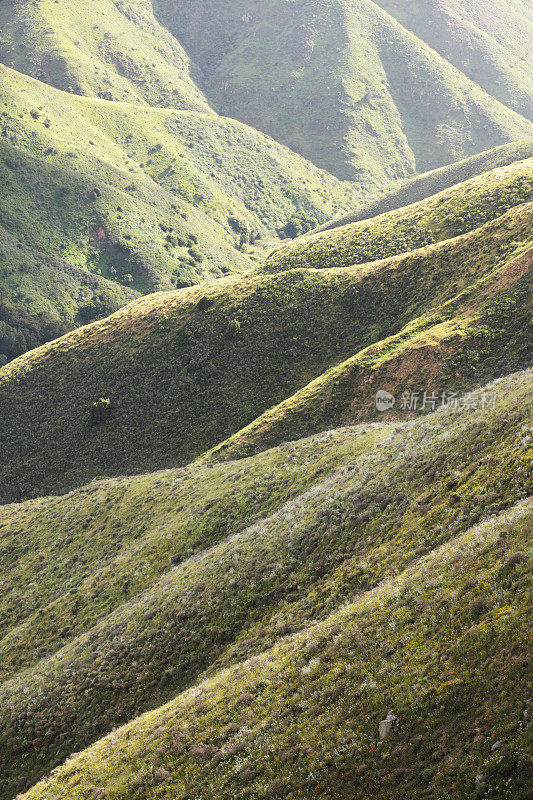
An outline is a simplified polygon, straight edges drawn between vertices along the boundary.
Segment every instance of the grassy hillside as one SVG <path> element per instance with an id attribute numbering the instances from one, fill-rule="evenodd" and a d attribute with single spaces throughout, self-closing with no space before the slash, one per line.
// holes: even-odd
<path id="1" fill-rule="evenodd" d="M 336 431 L 231 464 L 201 465 L 139 478 L 96 483 L 62 498 L 47 498 L 1 509 L 4 568 L 9 588 L 3 607 L 9 621 L 28 575 L 33 573 L 38 597 L 26 600 L 1 647 L 18 649 L 23 664 L 43 660 L 1 685 L 0 702 L 4 795 L 8 797 L 65 757 L 117 725 L 197 684 L 171 702 L 169 718 L 177 722 L 185 702 L 182 734 L 167 751 L 167 707 L 141 719 L 106 740 L 59 771 L 47 785 L 35 787 L 33 796 L 53 798 L 60 791 L 75 799 L 101 787 L 109 797 L 189 796 L 191 789 L 215 797 L 261 796 L 276 776 L 283 778 L 286 796 L 347 796 L 357 778 L 362 796 L 389 797 L 390 763 L 415 797 L 430 797 L 453 770 L 459 798 L 481 770 L 498 788 L 510 775 L 485 746 L 471 750 L 470 714 L 489 743 L 500 740 L 506 760 L 521 767 L 513 773 L 513 798 L 525 785 L 521 728 L 507 725 L 522 718 L 526 643 L 518 634 L 526 593 L 527 564 L 524 556 L 508 557 L 526 548 L 531 510 L 524 504 L 509 512 L 529 491 L 531 447 L 523 428 L 530 423 L 531 374 L 522 372 L 486 389 L 498 396 L 492 408 L 443 410 L 415 422 Z M 402 719 L 399 732 L 377 749 L 377 725 L 390 708 Z M 311 784 L 305 759 L 330 762 L 327 777 Z M 437 745 L 454 753 L 453 762 L 435 759 L 420 777 L 420 764 Z M 233 720 L 250 727 L 250 743 L 234 749 L 243 736 L 225 726 Z M 506 694 L 482 699 L 491 674 Z M 514 659 L 502 657 L 501 640 L 512 637 Z M 33 530 L 38 547 L 16 536 L 21 527 Z M 410 748 L 408 732 L 419 727 L 420 747 Z M 433 726 L 420 726 L 430 708 L 436 713 Z M 56 553 L 74 565 L 71 573 L 60 567 Z M 465 720 L 457 726 L 458 691 Z M 203 695 L 191 712 L 186 699 Z M 471 529 L 493 513 L 502 517 Z M 286 760 L 281 754 L 289 745 L 297 750 Z M 141 507 L 147 526 L 137 528 Z M 188 509 L 188 486 L 196 489 Z M 219 674 L 253 655 L 259 657 Z M 204 692 L 219 685 L 212 700 Z"/>
<path id="2" fill-rule="evenodd" d="M 387 212 L 422 201 L 455 185 L 497 168 L 507 166 L 515 162 L 533 158 L 533 140 L 529 139 L 524 141 L 501 146 L 441 168 L 421 175 L 404 182 L 398 187 L 365 202 L 354 211 L 347 215 L 327 222 L 316 229 L 318 231 L 330 230 L 348 224 L 372 218 Z"/>
<path id="3" fill-rule="evenodd" d="M 98 475 L 126 474 L 182 464 L 225 440 L 335 367 L 352 358 L 371 370 L 400 354 L 409 363 L 410 349 L 430 342 L 446 350 L 444 369 L 439 355 L 430 382 L 464 386 L 528 363 L 529 253 L 531 246 L 531 209 L 527 168 L 520 165 L 498 170 L 484 188 L 473 182 L 452 191 L 447 201 L 449 214 L 437 216 L 434 199 L 411 211 L 411 217 L 420 219 L 418 232 L 413 222 L 406 226 L 398 211 L 374 221 L 382 234 L 370 242 L 374 259 L 421 244 L 420 235 L 439 238 L 438 223 L 443 218 L 450 234 L 474 226 L 469 233 L 374 262 L 356 264 L 369 258 L 357 224 L 350 238 L 350 227 L 307 239 L 277 253 L 266 265 L 287 271 L 225 278 L 212 284 L 143 298 L 109 317 L 17 359 L 0 371 L 0 395 L 5 401 L 0 450 L 3 501 L 67 490 Z M 356 419 L 371 411 L 368 388 L 347 403 Z M 101 398 L 110 400 L 108 417 L 94 424 L 92 407 Z M 328 412 L 318 414 L 314 422 L 331 426 L 337 419 Z M 462 358 L 455 360 L 462 336 L 469 335 L 469 345 Z M 403 243 L 397 232 L 406 228 L 410 243 Z M 351 377 L 343 386 L 348 393 L 355 388 Z M 312 248 L 317 241 L 321 248 L 316 259 Z M 340 409 L 345 413 L 347 396 L 343 395 Z M 475 225 L 497 216 L 478 229 Z"/>
<path id="4" fill-rule="evenodd" d="M 298 239 L 274 251 L 259 269 L 268 273 L 303 268 L 346 267 L 396 255 L 420 247 L 449 239 L 472 231 L 523 203 L 533 199 L 533 157 L 482 174 L 420 202 L 385 213 L 371 219 L 353 223 Z"/>
<path id="5" fill-rule="evenodd" d="M 532 800 L 529 606 L 531 601 L 532 529 L 533 75 L 528 61 L 533 17 L 524 0 L 469 3 L 448 0 L 0 0 L 0 800 L 519 800 Z"/>
<path id="6" fill-rule="evenodd" d="M 209 113 L 210 107 L 191 77 L 189 59 L 180 44 L 154 18 L 151 2 L 144 0 L 93 0 L 87 10 L 87 4 L 70 0 L 20 0 L 0 4 L 0 59 L 3 64 L 62 90 L 91 97 L 178 108 Z"/>
<path id="7" fill-rule="evenodd" d="M 94 97 L 204 112 L 217 111 L 252 125 L 339 177 L 356 181 L 367 192 L 403 177 L 440 166 L 531 133 L 531 77 L 525 56 L 533 25 L 528 11 L 521 6 L 508 13 L 505 0 L 498 0 L 497 14 L 481 5 L 469 17 L 434 2 L 361 2 L 309 0 L 299 3 L 271 0 L 267 3 L 245 0 L 197 0 L 193 3 L 170 0 L 92 0 L 89 17 L 80 0 L 24 0 L 2 4 L 0 11 L 0 59 L 4 64 L 68 92 Z"/>
<path id="8" fill-rule="evenodd" d="M 436 168 L 494 146 L 531 134 L 531 124 L 502 103 L 455 67 L 424 41 L 424 30 L 419 39 L 378 4 L 368 0 L 354 4 L 347 0 L 290 2 L 283 0 L 264 2 L 213 0 L 158 0 L 154 5 L 159 19 L 178 38 L 198 67 L 198 84 L 216 111 L 241 119 L 274 137 L 329 171 L 370 188 L 423 171 Z M 506 85 L 521 85 L 523 102 L 531 98 L 531 87 L 527 82 L 527 65 L 521 69 L 509 56 Z M 454 33 L 457 49 L 466 50 L 471 28 L 465 18 Z M 527 11 L 522 12 L 524 32 L 532 29 Z M 483 17 L 492 15 L 488 5 L 478 13 Z"/>
<path id="9" fill-rule="evenodd" d="M 209 451 L 205 458 L 229 459 L 260 451 L 280 441 L 295 439 L 340 424 L 353 424 L 361 419 L 406 418 L 426 413 L 447 402 L 458 389 L 465 390 L 477 381 L 507 374 L 520 366 L 533 363 L 531 337 L 533 248 L 502 262 L 502 266 L 453 299 L 410 322 L 398 333 L 364 349 L 345 361 L 331 368 L 290 397 L 266 411 L 249 425 Z M 384 390 L 395 396 L 395 405 L 388 413 L 378 412 L 375 402 L 377 393 Z M 481 235 L 491 235 L 488 228 Z"/>
<path id="10" fill-rule="evenodd" d="M 355 786 L 360 798 L 434 798 L 438 792 L 456 800 L 487 795 L 524 800 L 528 797 L 528 706 L 522 698 L 527 691 L 527 555 L 530 551 L 531 507 L 520 507 L 476 527 L 385 584 L 280 645 L 179 695 L 175 700 L 121 728 L 71 760 L 23 797 L 53 800 L 67 795 L 75 800 L 102 788 L 110 798 L 187 798 L 192 788 L 206 798 L 297 797 L 352 798 Z M 400 720 L 385 742 L 379 739 L 378 726 L 390 710 Z"/>
<path id="11" fill-rule="evenodd" d="M 471 3 L 466 10 L 458 0 L 378 0 L 377 4 L 394 17 L 407 29 L 421 38 L 442 56 L 492 96 L 529 119 L 533 119 L 533 68 L 531 60 L 531 40 L 533 36 L 533 13 L 528 3 L 523 0 L 491 0 L 491 4 Z"/>
<path id="12" fill-rule="evenodd" d="M 297 209 L 325 220 L 338 207 L 348 207 L 353 197 L 352 190 L 283 147 L 239 123 L 212 115 L 144 108 L 140 106 L 79 98 L 56 90 L 1 67 L 3 105 L 0 117 L 0 175 L 5 189 L 0 200 L 0 234 L 2 238 L 2 265 L 1 286 L 5 295 L 32 313 L 44 311 L 78 324 L 109 313 L 140 293 L 190 284 L 249 267 L 257 237 L 272 235 Z"/>

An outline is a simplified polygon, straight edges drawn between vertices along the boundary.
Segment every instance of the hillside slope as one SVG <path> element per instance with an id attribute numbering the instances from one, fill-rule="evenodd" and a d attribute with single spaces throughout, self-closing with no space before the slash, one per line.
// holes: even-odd
<path id="1" fill-rule="evenodd" d="M 531 134 L 531 74 L 526 60 L 533 29 L 530 13 L 520 3 L 509 13 L 506 0 L 498 0 L 497 14 L 486 4 L 477 4 L 474 16 L 456 13 L 451 0 L 445 6 L 432 0 L 413 4 L 344 0 L 306 0 L 296 3 L 285 0 L 197 0 L 193 3 L 171 0 L 92 0 L 89 21 L 79 0 L 24 0 L 2 4 L 0 11 L 0 60 L 6 65 L 67 91 L 87 96 L 211 113 L 211 108 L 254 126 L 338 177 L 356 181 L 367 192 L 420 171 L 435 168 L 484 150 Z M 415 29 L 413 19 L 427 19 Z"/>
<path id="2" fill-rule="evenodd" d="M 102 787 L 108 797 L 190 796 L 191 787 L 213 797 L 245 797 L 251 783 L 260 795 L 277 775 L 283 778 L 286 796 L 303 791 L 305 796 L 348 797 L 357 778 L 362 797 L 388 797 L 376 727 L 391 706 L 405 726 L 385 749 L 411 797 L 430 797 L 454 771 L 457 799 L 481 770 L 498 788 L 509 776 L 504 764 L 483 748 L 470 750 L 470 715 L 475 715 L 486 742 L 503 741 L 505 757 L 522 765 L 513 775 L 513 798 L 527 787 L 521 729 L 507 723 L 520 720 L 526 679 L 525 642 L 518 634 L 527 596 L 527 564 L 523 554 L 510 560 L 510 555 L 529 547 L 531 508 L 521 503 L 530 487 L 531 444 L 523 429 L 530 423 L 531 373 L 523 373 L 501 380 L 478 394 L 495 393 L 495 403 L 440 411 L 410 423 L 343 429 L 225 465 L 193 465 L 183 470 L 90 485 L 63 498 L 48 498 L 0 509 L 5 575 L 10 585 L 4 607 L 8 622 L 28 572 L 35 574 L 38 597 L 28 600 L 1 646 L 32 665 L 0 687 L 2 785 L 7 798 L 74 751 L 146 709 L 154 708 L 199 681 L 197 686 L 171 702 L 173 720 L 184 702 L 190 727 L 177 750 L 166 750 L 167 708 L 116 734 L 110 751 L 105 741 L 65 766 L 30 796 L 52 798 L 60 791 L 75 799 Z M 241 717 L 240 707 L 262 748 L 225 746 L 226 723 Z M 297 751 L 284 764 L 281 754 L 292 740 L 287 725 L 263 738 L 280 713 L 302 732 Z M 331 766 L 323 783 L 307 782 L 306 757 L 321 763 L 324 746 Z M 420 764 L 437 744 L 454 751 L 453 765 L 440 759 L 420 776 Z M 21 548 L 17 530 L 30 524 L 41 545 Z M 265 664 L 285 677 L 280 681 L 251 680 Z M 504 691 L 479 704 L 491 674 Z M 422 751 L 404 743 L 411 726 L 419 728 Z M 150 509 L 146 526 L 130 539 L 141 508 Z M 70 577 L 53 554 L 60 551 L 74 563 Z M 501 641 L 511 636 L 514 659 L 502 658 Z M 246 750 L 250 776 L 233 772 Z M 357 652 L 348 657 L 344 648 L 358 630 Z M 419 726 L 430 707 L 437 711 L 433 726 Z M 202 689 L 222 684 L 213 705 Z M 456 725 L 457 690 L 466 719 Z M 354 723 L 362 756 L 353 761 Z M 205 695 L 192 714 L 186 698 Z M 324 731 L 338 731 L 338 741 L 327 744 Z M 507 511 L 503 516 L 471 529 L 485 517 Z M 413 691 L 424 701 L 409 708 Z M 192 509 L 184 500 L 193 484 Z M 260 657 L 219 674 L 253 655 Z M 475 662 L 476 681 L 466 680 Z M 156 722 L 145 736 L 146 719 Z"/>
<path id="3" fill-rule="evenodd" d="M 270 273 L 300 268 L 349 267 L 385 257 L 394 256 L 421 246 L 437 243 L 470 232 L 533 198 L 533 157 L 484 173 L 424 200 L 371 218 L 301 238 L 274 250 L 261 266 L 259 271 Z"/>
<path id="4" fill-rule="evenodd" d="M 491 170 L 533 157 L 533 138 L 502 146 L 423 174 L 404 182 L 398 187 L 366 201 L 349 214 L 332 220 L 316 228 L 317 232 L 329 230 L 348 224 L 372 218 L 396 209 L 422 201 L 453 186 L 473 178 Z"/>
<path id="5" fill-rule="evenodd" d="M 0 61 L 5 65 L 64 91 L 92 97 L 211 113 L 210 107 L 191 77 L 189 59 L 180 44 L 154 18 L 151 2 L 143 0 L 92 0 L 88 15 L 86 4 L 63 0 L 57 2 L 50 0 L 19 0 L 0 4 Z"/>
<path id="6" fill-rule="evenodd" d="M 397 232 L 399 212 L 375 220 L 379 230 L 386 231 L 372 251 L 375 262 L 358 264 L 353 252 L 360 240 L 341 229 L 291 245 L 285 271 L 225 278 L 212 284 L 146 297 L 105 318 L 13 361 L 0 371 L 0 397 L 5 405 L 0 441 L 2 499 L 6 501 L 67 490 L 97 475 L 125 474 L 184 464 L 232 435 L 328 371 L 376 344 L 369 366 L 381 363 L 380 352 L 417 344 L 415 333 L 439 343 L 450 337 L 457 339 L 441 369 L 437 368 L 430 382 L 461 386 L 528 364 L 528 312 L 530 297 L 531 203 L 527 203 L 530 182 L 522 165 L 497 170 L 480 201 L 475 182 L 453 190 L 449 208 L 470 202 L 469 216 L 450 219 L 475 230 L 422 248 L 415 237 L 436 227 L 434 199 L 417 209 L 421 229 L 408 225 L 414 249 L 408 253 Z M 93 424 L 90 409 L 99 398 L 110 399 L 110 418 Z M 304 250 L 319 240 L 321 263 L 339 266 L 316 270 Z M 471 343 L 457 363 L 450 358 L 469 327 Z M 368 389 L 357 399 L 352 413 L 370 411 Z M 284 269 L 280 254 L 265 263 Z M 475 227 L 494 214 L 496 219 Z M 327 414 L 317 420 L 328 425 Z"/>
<path id="7" fill-rule="evenodd" d="M 258 237 L 274 235 L 277 228 L 298 210 L 324 220 L 338 207 L 347 209 L 355 197 L 353 190 L 288 150 L 242 124 L 211 115 L 156 109 L 68 95 L 0 66 L 3 107 L 0 118 L 0 176 L 5 189 L 0 200 L 1 262 L 3 267 L 0 285 L 6 296 L 33 314 L 43 310 L 77 324 L 108 314 L 140 292 L 169 289 L 220 276 L 252 266 L 253 244 Z"/>
<path id="8" fill-rule="evenodd" d="M 527 667 L 529 644 L 527 637 L 528 591 L 527 558 L 531 553 L 531 507 L 518 506 L 457 538 L 411 568 L 326 619 L 264 653 L 200 683 L 165 706 L 126 725 L 71 760 L 23 797 L 27 800 L 57 800 L 67 795 L 76 800 L 102 789 L 109 798 L 187 798 L 192 788 L 206 798 L 297 797 L 351 800 L 355 789 L 360 800 L 429 800 L 445 792 L 452 800 L 480 797 L 480 790 L 508 800 L 526 800 L 529 793 L 528 740 L 530 734 Z M 378 729 L 389 713 L 394 720 L 393 731 L 383 742 Z"/>
<path id="9" fill-rule="evenodd" d="M 522 0 L 491 0 L 490 4 L 483 2 L 470 3 L 467 8 L 458 0 L 376 0 L 378 5 L 392 15 L 406 28 L 421 38 L 448 61 L 491 95 L 529 119 L 533 119 L 533 75 L 532 48 L 533 12 L 530 5 Z"/>
<path id="10" fill-rule="evenodd" d="M 199 85 L 216 111 L 242 120 L 271 135 L 337 176 L 372 186 L 434 168 L 531 133 L 530 123 L 489 94 L 371 0 L 347 0 L 290 2 L 286 0 L 252 1 L 198 0 L 192 4 L 183 0 L 159 0 L 154 4 L 158 18 L 177 37 L 199 69 Z M 531 102 L 531 83 L 527 83 L 527 66 L 521 72 L 511 57 L 506 83 L 511 86 L 520 71 L 523 103 Z M 466 49 L 471 27 L 465 19 L 454 32 L 457 50 Z M 517 14 L 524 27 L 524 36 L 533 29 L 529 13 Z M 491 9 L 485 4 L 479 15 L 490 17 Z"/>

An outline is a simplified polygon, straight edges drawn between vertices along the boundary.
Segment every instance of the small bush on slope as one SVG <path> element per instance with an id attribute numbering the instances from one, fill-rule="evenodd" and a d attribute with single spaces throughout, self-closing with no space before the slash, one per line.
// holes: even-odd
<path id="1" fill-rule="evenodd" d="M 506 576 L 502 572 L 512 552 L 524 548 L 531 554 L 532 509 L 530 503 L 520 505 L 457 536 L 422 559 L 303 632 L 285 639 L 271 650 L 200 683 L 165 706 L 135 720 L 72 759 L 24 796 L 28 800 L 81 800 L 95 792 L 114 800 L 213 798 L 323 798 L 327 800 L 352 800 L 355 791 L 362 800 L 431 800 L 440 796 L 456 800 L 498 797 L 502 800 L 527 800 L 531 785 L 527 743 L 530 727 L 527 620 L 531 565 L 522 560 Z M 400 722 L 384 742 L 378 739 L 378 724 L 392 708 Z M 470 608 L 482 594 L 486 611 L 473 620 Z"/>
<path id="2" fill-rule="evenodd" d="M 46 769 L 116 724 L 162 701 L 197 678 L 206 669 L 237 661 L 272 644 L 281 636 L 326 616 L 359 592 L 366 591 L 484 517 L 511 505 L 526 494 L 531 453 L 521 430 L 530 417 L 527 402 L 532 376 L 526 374 L 500 381 L 496 409 L 468 413 L 441 412 L 409 426 L 349 467 L 343 468 L 265 520 L 224 541 L 166 574 L 147 592 L 99 622 L 91 631 L 74 640 L 53 656 L 4 684 L 0 693 L 1 716 L 5 718 L 2 748 L 7 793 L 15 786 L 31 750 L 33 770 L 24 772 L 26 779 L 34 779 Z"/>

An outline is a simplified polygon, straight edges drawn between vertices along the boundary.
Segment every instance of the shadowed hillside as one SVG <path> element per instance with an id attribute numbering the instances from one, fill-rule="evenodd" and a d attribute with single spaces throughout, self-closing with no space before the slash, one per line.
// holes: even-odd
<path id="1" fill-rule="evenodd" d="M 3 607 L 15 606 L 27 570 L 37 574 L 39 617 L 33 619 L 30 599 L 1 646 L 32 663 L 36 644 L 42 661 L 4 683 L 0 689 L 3 753 L 8 753 L 6 796 L 117 724 L 158 705 L 195 683 L 197 687 L 173 700 L 177 724 L 182 703 L 224 680 L 228 686 L 214 706 L 206 693 L 177 739 L 184 747 L 166 747 L 167 708 L 114 735 L 115 746 L 107 751 L 107 743 L 69 763 L 30 796 L 53 798 L 60 790 L 77 799 L 100 786 L 112 798 L 152 796 L 154 789 L 185 798 L 184 780 L 212 796 L 246 797 L 246 788 L 257 780 L 257 791 L 281 774 L 289 791 L 315 791 L 304 767 L 307 750 L 315 760 L 326 746 L 351 754 L 355 735 L 361 757 L 334 757 L 335 791 L 357 778 L 363 796 L 388 797 L 377 746 L 379 722 L 391 707 L 403 726 L 383 745 L 412 791 L 445 783 L 449 771 L 440 760 L 420 778 L 420 750 L 408 747 L 409 734 L 432 707 L 437 711 L 431 730 L 422 727 L 424 747 L 453 746 L 458 798 L 483 765 L 490 783 L 500 787 L 508 776 L 505 765 L 482 749 L 468 750 L 469 728 L 453 715 L 459 691 L 464 715 L 475 714 L 486 742 L 504 741 L 506 758 L 520 761 L 512 786 L 523 787 L 524 747 L 520 728 L 508 728 L 508 719 L 520 720 L 525 682 L 524 642 L 517 634 L 525 600 L 528 506 L 520 503 L 527 490 L 530 443 L 523 430 L 530 418 L 531 375 L 522 372 L 483 390 L 497 396 L 490 408 L 443 410 L 411 423 L 342 429 L 227 465 L 201 465 L 139 478 L 97 483 L 62 498 L 47 498 L 0 510 L 10 586 Z M 234 753 L 225 735 L 230 716 L 255 730 L 275 723 L 278 713 L 303 731 L 294 743 L 285 724 L 274 736 L 264 757 L 248 745 Z M 497 674 L 510 693 L 495 704 L 480 705 L 485 681 Z M 16 557 L 17 530 L 30 524 L 40 547 L 28 543 Z M 269 681 L 251 679 L 270 664 L 279 676 L 272 695 Z M 517 660 L 502 659 L 500 642 L 511 635 Z M 245 751 L 254 775 L 243 776 L 234 758 Z M 146 524 L 131 540 L 131 527 L 144 504 Z M 61 568 L 54 553 L 74 563 L 71 575 Z M 415 673 L 421 705 L 410 705 Z M 191 509 L 185 501 L 188 484 L 197 487 Z M 300 743 L 284 768 L 281 752 Z M 147 719 L 159 720 L 146 740 L 143 732 Z M 218 676 L 217 672 L 253 656 L 257 658 Z M 346 661 L 353 621 L 355 653 Z M 333 798 L 330 769 L 322 790 Z M 474 662 L 477 681 L 465 681 Z M 31 773 L 24 766 L 29 751 L 33 753 Z M 484 517 L 502 515 L 474 528 Z M 430 667 L 420 674 L 419 659 Z M 382 624 L 383 614 L 397 625 Z"/>

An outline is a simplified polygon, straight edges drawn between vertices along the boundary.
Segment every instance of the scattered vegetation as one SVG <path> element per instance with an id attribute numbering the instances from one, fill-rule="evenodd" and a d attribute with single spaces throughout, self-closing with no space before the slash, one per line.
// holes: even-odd
<path id="1" fill-rule="evenodd" d="M 495 408 L 458 412 L 446 409 L 413 422 L 341 429 L 230 464 L 200 465 L 143 477 L 97 482 L 69 495 L 5 507 L 3 533 L 7 561 L 17 565 L 3 608 L 14 607 L 18 618 L 1 645 L 31 664 L 1 686 L 2 739 L 8 743 L 6 796 L 20 790 L 71 753 L 145 710 L 153 709 L 75 758 L 30 792 L 30 797 L 83 796 L 101 787 L 109 797 L 150 797 L 157 786 L 167 796 L 186 796 L 192 784 L 209 797 L 246 797 L 250 788 L 262 794 L 278 778 L 288 791 L 349 798 L 355 781 L 363 796 L 387 797 L 399 778 L 414 798 L 447 788 L 452 797 L 475 797 L 477 775 L 508 797 L 525 797 L 527 641 L 528 556 L 508 560 L 513 554 L 529 552 L 530 506 L 522 500 L 529 490 L 531 443 L 524 433 L 532 375 L 522 372 L 482 391 L 497 391 Z M 44 549 L 39 555 L 28 541 L 25 553 L 16 554 L 17 530 L 29 521 Z M 38 596 L 17 600 L 36 559 L 43 563 Z M 392 708 L 400 723 L 379 747 L 378 724 Z M 81 546 L 84 564 L 74 558 L 70 575 L 51 555 L 58 548 L 66 560 L 78 555 Z M 427 758 L 439 746 L 454 753 L 454 760 Z M 148 525 L 130 537 L 142 507 Z M 38 753 L 29 773 L 26 752 Z M 505 759 L 490 749 L 499 740 Z M 35 645 L 44 651 L 35 663 Z M 480 737 L 472 748 L 473 727 Z"/>
<path id="2" fill-rule="evenodd" d="M 532 211 L 527 199 L 528 174 L 521 165 L 517 174 L 509 167 L 495 173 L 489 195 L 502 200 L 494 215 L 511 203 L 511 210 L 471 232 L 383 260 L 348 267 L 342 259 L 362 245 L 356 230 L 345 229 L 319 235 L 320 251 L 312 250 L 314 239 L 289 246 L 287 255 L 277 254 L 276 271 L 270 258 L 263 272 L 219 280 L 210 287 L 191 288 L 139 300 L 105 320 L 67 336 L 49 348 L 18 359 L 0 372 L 0 397 L 6 398 L 0 441 L 1 483 L 4 502 L 70 489 L 97 475 L 117 475 L 183 464 L 241 431 L 237 450 L 231 442 L 227 455 L 247 453 L 340 424 L 376 417 L 374 397 L 377 389 L 463 389 L 528 364 L 528 304 L 513 319 L 516 324 L 502 326 L 494 313 L 481 323 L 477 316 L 488 301 L 507 303 L 515 289 L 530 297 L 528 278 Z M 79 409 L 88 408 L 95 398 L 109 394 L 121 398 L 120 411 L 100 433 L 98 425 L 90 437 Z M 317 270 L 305 260 L 308 247 L 324 267 L 331 253 L 332 267 Z M 238 320 L 242 333 L 228 337 L 230 320 Z M 490 359 L 474 357 L 475 350 L 490 353 Z M 43 386 L 51 403 L 42 406 Z M 479 348 L 479 324 L 486 329 Z M 484 205 L 483 218 L 494 216 Z M 504 189 L 497 195 L 498 175 Z M 382 248 L 390 247 L 384 231 Z"/>

